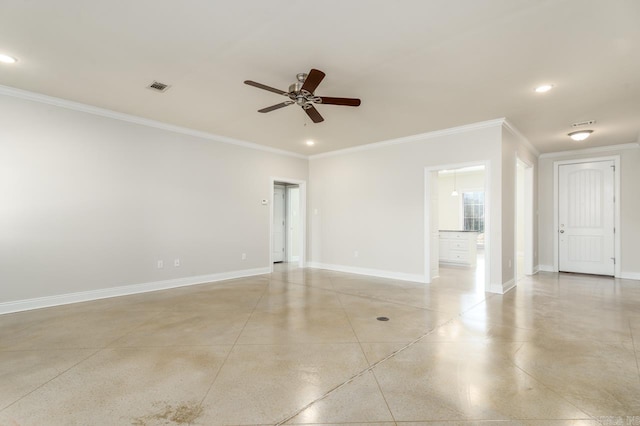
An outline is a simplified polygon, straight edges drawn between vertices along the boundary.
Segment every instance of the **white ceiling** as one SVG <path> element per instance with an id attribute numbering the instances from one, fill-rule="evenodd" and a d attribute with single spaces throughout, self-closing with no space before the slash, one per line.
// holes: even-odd
<path id="1" fill-rule="evenodd" d="M 640 0 L 421 0 L 229 1 L 195 0 L 179 1 L 121 0 L 99 1 L 73 0 L 0 0 L 0 51 L 19 58 L 15 65 L 0 64 L 0 84 L 308 155 L 504 117 L 508 118 L 542 153 L 639 141 L 640 117 Z M 317 107 L 326 121 L 316 125 L 295 105 L 262 115 L 256 110 L 284 101 L 282 96 L 242 84 L 248 78 L 286 91 L 297 75 L 314 67 L 328 74 L 315 93 L 322 96 L 361 97 L 359 108 L 323 105 Z M 593 136 L 581 144 L 570 140 L 571 122 L 596 119 Z M 163 95 L 144 88 L 154 80 L 172 85 Z M 547 94 L 535 94 L 532 88 L 548 81 L 557 87 Z M 306 139 L 316 140 L 315 147 L 305 146 Z"/>

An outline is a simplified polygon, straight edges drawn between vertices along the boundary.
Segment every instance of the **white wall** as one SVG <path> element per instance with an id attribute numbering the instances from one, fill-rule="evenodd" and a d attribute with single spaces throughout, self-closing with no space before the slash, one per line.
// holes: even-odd
<path id="1" fill-rule="evenodd" d="M 507 288 L 516 283 L 515 270 L 515 259 L 516 242 L 515 236 L 516 214 L 516 206 L 517 158 L 533 168 L 534 180 L 537 173 L 538 163 L 537 156 L 523 138 L 505 126 L 502 133 L 502 174 L 501 179 L 502 201 L 501 211 L 502 225 L 502 282 Z M 538 249 L 538 243 L 536 238 L 535 217 L 534 215 L 534 234 L 533 248 L 534 256 Z M 536 198 L 537 188 L 534 187 L 534 201 Z M 538 210 L 534 202 L 533 210 Z M 538 263 L 534 257 L 534 266 Z"/>
<path id="2" fill-rule="evenodd" d="M 524 167 L 519 164 L 516 168 L 517 179 L 516 177 L 516 226 L 517 226 L 516 233 L 516 249 L 518 253 L 524 253 L 524 203 L 525 190 L 524 181 Z"/>
<path id="3" fill-rule="evenodd" d="M 514 167 L 506 175 L 515 178 L 515 152 L 523 156 L 521 143 L 504 135 L 502 121 L 429 134 L 403 143 L 385 144 L 304 159 L 248 148 L 0 94 L 0 284 L 0 304 L 20 300 L 113 288 L 123 286 L 269 267 L 269 207 L 260 204 L 261 199 L 270 198 L 272 176 L 309 181 L 309 259 L 317 264 L 342 265 L 373 271 L 385 271 L 420 280 L 424 275 L 424 167 L 485 161 L 490 194 L 491 284 L 496 289 L 505 281 L 503 244 L 514 241 L 512 229 L 501 220 L 516 203 L 503 201 L 505 168 Z M 180 258 L 182 265 L 175 269 L 173 259 Z M 164 260 L 164 269 L 155 267 L 158 260 Z M 247 260 L 241 261 L 241 253 L 247 253 Z"/>
<path id="4" fill-rule="evenodd" d="M 269 206 L 261 205 L 260 200 L 271 196 L 270 176 L 283 176 L 303 180 L 308 178 L 308 160 L 218 142 L 7 96 L 0 96 L 0 303 L 4 302 L 231 271 L 269 267 Z M 176 257 L 183 263 L 178 269 L 172 265 Z M 156 261 L 164 259 L 164 269 L 157 269 Z M 241 261 L 241 253 L 247 253 L 247 261 Z"/>
<path id="5" fill-rule="evenodd" d="M 531 194 L 526 191 L 531 189 L 532 178 L 529 174 L 525 172 L 525 165 L 519 160 L 516 167 L 517 176 L 516 181 L 516 254 L 514 258 L 514 263 L 516 266 L 516 280 L 519 280 L 525 276 L 525 272 L 532 273 L 533 260 L 532 258 L 531 245 L 529 241 L 525 241 L 525 238 L 531 239 L 533 237 L 530 225 L 525 223 L 525 220 L 532 221 L 533 215 L 532 211 L 525 212 L 526 209 L 532 209 Z M 529 242 L 528 246 L 525 242 Z"/>
<path id="6" fill-rule="evenodd" d="M 517 171 L 516 206 L 516 243 L 517 245 L 516 250 L 519 255 L 524 254 L 525 248 L 525 226 L 524 222 L 525 218 L 525 168 L 518 163 L 516 173 Z M 524 271 L 517 271 L 521 273 Z"/>
<path id="7" fill-rule="evenodd" d="M 484 171 L 475 171 L 471 172 L 456 172 L 455 181 L 456 188 L 459 194 L 458 196 L 451 196 L 454 186 L 454 174 L 440 174 L 438 178 L 438 186 L 439 229 L 452 230 L 463 229 L 462 222 L 461 198 L 463 192 L 478 191 L 484 191 Z"/>
<path id="8" fill-rule="evenodd" d="M 552 270 L 554 262 L 554 253 L 553 249 L 555 234 L 554 226 L 553 175 L 554 162 L 557 161 L 620 155 L 620 226 L 619 233 L 621 241 L 621 252 L 620 257 L 622 277 L 640 279 L 640 251 L 637 246 L 640 239 L 640 149 L 637 144 L 631 144 L 620 149 L 613 147 L 609 150 L 600 149 L 593 151 L 578 151 L 567 153 L 541 156 L 539 163 L 539 216 L 540 266 L 546 270 Z"/>
<path id="9" fill-rule="evenodd" d="M 378 145 L 361 150 L 349 150 L 331 155 L 312 157 L 309 168 L 310 179 L 309 202 L 311 236 L 309 245 L 311 261 L 317 264 L 355 268 L 407 275 L 419 279 L 424 278 L 424 246 L 425 194 L 424 181 L 425 167 L 481 161 L 487 161 L 499 169 L 501 162 L 501 124 L 450 134 L 437 135 L 399 144 Z M 500 205 L 500 173 L 490 173 L 491 203 Z M 491 272 L 496 280 L 500 280 L 500 262 L 494 264 L 492 257 Z M 491 235 L 495 241 L 501 238 L 499 225 Z M 356 250 L 360 256 L 353 256 Z M 490 212 L 500 212 L 499 208 Z"/>

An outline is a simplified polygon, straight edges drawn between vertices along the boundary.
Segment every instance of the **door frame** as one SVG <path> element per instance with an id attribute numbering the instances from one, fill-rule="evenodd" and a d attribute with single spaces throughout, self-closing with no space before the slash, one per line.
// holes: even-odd
<path id="1" fill-rule="evenodd" d="M 534 225 L 533 221 L 534 215 L 534 165 L 516 155 L 516 189 L 514 209 L 515 214 L 514 231 L 514 280 L 517 285 L 518 279 L 517 261 L 518 255 L 518 250 L 517 237 L 519 224 L 517 218 L 518 207 L 517 202 L 518 197 L 517 176 L 517 168 L 519 163 L 523 167 L 524 175 L 524 192 L 523 196 L 524 200 L 524 254 L 523 271 L 524 275 L 534 275 L 534 240 L 533 236 L 534 232 Z"/>
<path id="2" fill-rule="evenodd" d="M 300 256 L 298 262 L 298 266 L 302 268 L 306 267 L 306 235 L 307 231 L 306 220 L 306 181 L 297 179 L 281 177 L 275 177 L 271 176 L 269 180 L 269 235 L 269 244 L 268 248 L 269 268 L 272 273 L 274 269 L 273 262 L 273 218 L 274 214 L 273 207 L 273 191 L 275 183 L 278 182 L 293 184 L 298 186 L 300 191 L 299 198 L 300 230 L 299 242 L 300 250 Z"/>
<path id="3" fill-rule="evenodd" d="M 485 291 L 490 291 L 491 283 L 490 279 L 491 265 L 491 219 L 490 172 L 490 161 L 475 161 L 477 162 L 451 163 L 425 167 L 424 172 L 424 254 L 424 282 L 428 284 L 432 281 L 431 271 L 431 258 L 432 254 L 431 245 L 431 235 L 432 231 L 430 226 L 431 212 L 431 179 L 432 172 L 436 172 L 441 170 L 456 169 L 473 166 L 484 166 L 485 228 L 484 247 L 485 269 L 485 281 L 484 283 Z"/>
<path id="4" fill-rule="evenodd" d="M 291 191 L 294 189 L 298 190 L 298 201 L 299 201 L 300 193 L 299 186 L 295 185 L 287 185 L 285 188 L 285 199 L 286 203 L 285 208 L 285 217 L 286 227 L 285 232 L 286 244 L 285 242 L 286 250 L 286 262 L 290 263 L 295 262 L 299 262 L 300 258 L 299 254 L 296 259 L 292 254 L 293 238 L 292 233 L 290 229 L 290 225 L 293 219 L 291 215 L 292 212 L 291 207 Z M 298 226 L 301 227 L 301 222 L 299 222 Z M 298 212 L 299 217 L 301 212 Z M 298 209 L 300 203 L 298 202 Z"/>
<path id="5" fill-rule="evenodd" d="M 288 252 L 289 248 L 288 239 L 288 219 L 287 190 L 287 184 L 280 182 L 275 182 L 273 189 L 272 206 L 271 210 L 273 211 L 273 219 L 275 219 L 275 211 L 276 197 L 275 195 L 278 190 L 282 190 L 282 223 L 281 227 L 282 231 L 282 238 L 283 250 L 281 256 L 281 260 L 277 261 L 274 259 L 279 257 L 275 253 L 273 245 L 272 248 L 272 261 L 277 262 L 282 262 L 286 263 L 288 260 Z M 274 224 L 272 219 L 272 237 L 274 231 L 278 230 L 278 227 Z"/>
<path id="6" fill-rule="evenodd" d="M 614 238 L 614 256 L 615 260 L 614 269 L 614 276 L 620 279 L 621 271 L 621 245 L 620 236 L 622 232 L 620 218 L 620 155 L 614 155 L 612 156 L 596 157 L 554 161 L 554 204 L 553 208 L 554 218 L 554 227 L 552 231 L 554 235 L 553 241 L 554 245 L 553 250 L 553 272 L 559 272 L 559 180 L 559 168 L 561 165 L 574 164 L 578 164 L 613 160 L 615 168 L 614 173 Z"/>

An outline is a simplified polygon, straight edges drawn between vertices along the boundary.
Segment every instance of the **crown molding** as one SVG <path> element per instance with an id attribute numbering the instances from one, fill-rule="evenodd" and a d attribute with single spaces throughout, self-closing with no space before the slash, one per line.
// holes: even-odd
<path id="1" fill-rule="evenodd" d="M 347 154 L 355 152 L 377 149 L 390 146 L 431 139 L 438 137 L 472 131 L 487 128 L 503 126 L 505 118 L 496 119 L 464 125 L 405 137 L 372 143 L 328 152 L 309 156 L 309 160 L 324 158 L 334 156 Z"/>
<path id="2" fill-rule="evenodd" d="M 244 141 L 210 133 L 170 124 L 133 115 L 118 112 L 77 102 L 28 91 L 7 86 L 0 85 L 0 95 L 4 95 L 78 111 L 108 118 L 127 122 L 180 134 L 191 136 L 213 141 L 271 153 L 303 159 L 308 159 L 308 156 L 284 150 L 269 147 L 252 142 Z"/>
<path id="3" fill-rule="evenodd" d="M 565 151 L 554 152 L 541 154 L 539 158 L 553 158 L 562 157 L 570 155 L 588 154 L 632 149 L 636 149 L 640 148 L 640 143 L 629 143 L 627 144 L 622 144 L 606 146 L 593 147 L 573 150 Z"/>
<path id="4" fill-rule="evenodd" d="M 509 120 L 505 119 L 503 124 L 505 129 L 506 129 L 521 141 L 530 151 L 534 153 L 536 157 L 540 157 L 540 153 L 538 149 L 523 135 Z"/>

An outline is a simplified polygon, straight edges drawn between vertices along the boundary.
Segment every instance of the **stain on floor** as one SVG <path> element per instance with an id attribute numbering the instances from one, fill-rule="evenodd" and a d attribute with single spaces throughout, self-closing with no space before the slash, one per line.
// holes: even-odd
<path id="1" fill-rule="evenodd" d="M 137 426 L 170 425 L 190 425 L 201 415 L 203 410 L 201 405 L 198 403 L 184 403 L 174 406 L 170 404 L 164 403 L 164 407 L 156 413 L 136 418 L 132 420 L 132 425 Z"/>

